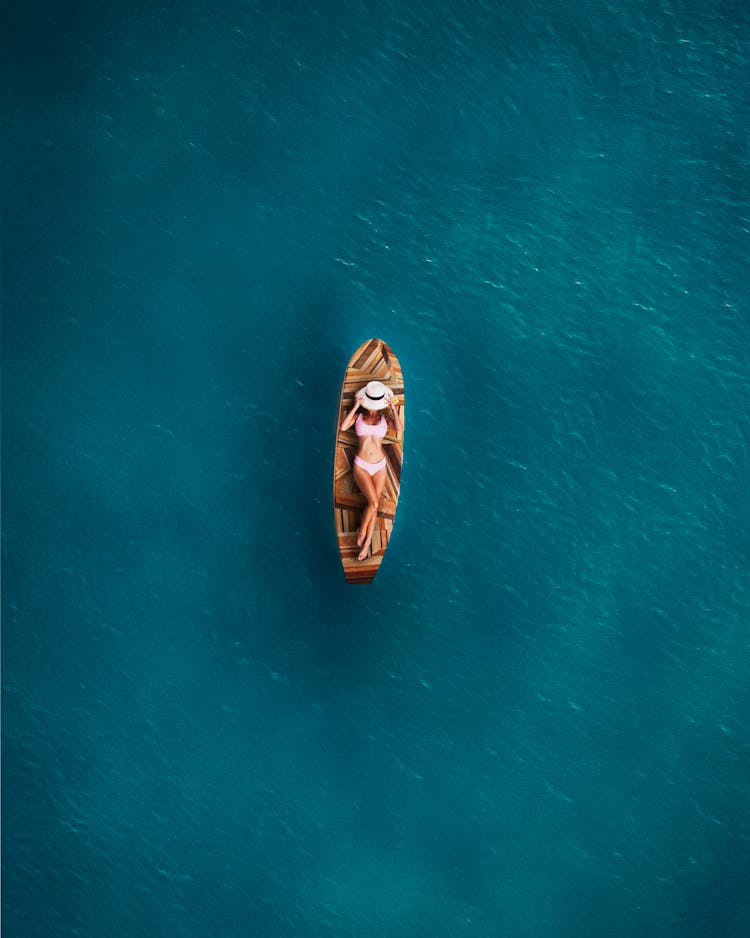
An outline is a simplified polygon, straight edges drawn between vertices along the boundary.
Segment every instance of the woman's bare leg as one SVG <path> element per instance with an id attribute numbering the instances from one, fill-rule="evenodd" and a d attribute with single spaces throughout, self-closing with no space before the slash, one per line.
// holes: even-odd
<path id="1" fill-rule="evenodd" d="M 366 535 L 363 545 L 364 551 L 369 551 L 370 546 L 377 524 L 377 517 L 380 500 L 386 479 L 387 473 L 386 469 L 381 470 L 372 477 L 375 489 L 375 500 L 371 506 L 371 512 Z"/>
<path id="2" fill-rule="evenodd" d="M 372 483 L 372 500 L 370 501 L 368 495 L 368 509 L 370 513 L 366 526 L 363 518 L 362 528 L 365 528 L 365 537 L 361 546 L 362 548 L 358 557 L 361 560 L 365 559 L 368 553 L 377 522 L 377 512 L 379 503 L 384 487 L 388 469 L 384 468 L 376 473 L 370 480 Z"/>
<path id="3" fill-rule="evenodd" d="M 362 511 L 361 519 L 357 537 L 357 544 L 360 549 L 366 538 L 372 512 L 372 506 L 368 503 Z"/>
<path id="4" fill-rule="evenodd" d="M 355 463 L 353 467 L 353 473 L 355 481 L 360 490 L 365 496 L 367 500 L 367 504 L 363 510 L 360 523 L 357 540 L 357 546 L 362 547 L 367 535 L 368 528 L 370 524 L 370 515 L 374 514 L 376 517 L 378 500 L 379 499 L 373 477 L 367 472 Z M 357 559 L 364 559 L 362 555 Z"/>

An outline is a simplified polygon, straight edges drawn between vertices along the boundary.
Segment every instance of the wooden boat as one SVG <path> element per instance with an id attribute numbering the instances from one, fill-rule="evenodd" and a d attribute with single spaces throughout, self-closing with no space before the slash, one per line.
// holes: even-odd
<path id="1" fill-rule="evenodd" d="M 356 541 L 361 515 L 367 501 L 357 486 L 352 473 L 353 459 L 358 450 L 358 440 L 354 428 L 342 433 L 340 429 L 343 419 L 353 406 L 356 393 L 371 380 L 378 380 L 391 389 L 395 395 L 397 411 L 404 427 L 404 385 L 401 367 L 395 355 L 386 343 L 379 339 L 371 339 L 358 348 L 350 360 L 344 376 L 338 413 L 333 486 L 334 515 L 339 551 L 346 581 L 350 583 L 371 584 L 379 568 L 391 537 L 399 497 L 401 472 L 403 457 L 403 433 L 398 437 L 389 430 L 383 441 L 383 449 L 387 462 L 387 478 L 379 506 L 378 515 L 368 557 L 361 561 L 357 560 L 360 550 Z"/>

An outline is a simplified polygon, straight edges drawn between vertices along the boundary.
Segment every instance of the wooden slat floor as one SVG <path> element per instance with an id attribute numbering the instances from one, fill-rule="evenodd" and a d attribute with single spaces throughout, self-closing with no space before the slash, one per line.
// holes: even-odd
<path id="1" fill-rule="evenodd" d="M 343 432 L 338 429 L 345 415 L 353 407 L 355 394 L 371 380 L 379 380 L 392 390 L 397 399 L 397 409 L 401 422 L 404 427 L 404 385 L 402 371 L 397 358 L 387 344 L 379 339 L 371 339 L 356 350 L 347 367 L 342 387 L 337 428 L 333 491 L 334 517 L 340 555 L 346 581 L 353 583 L 371 583 L 377 573 L 390 539 L 400 492 L 400 482 L 403 457 L 403 432 L 399 438 L 389 432 L 384 439 L 384 451 L 387 461 L 387 477 L 378 512 L 378 519 L 368 558 L 362 561 L 357 560 L 358 550 L 356 539 L 362 511 L 366 501 L 353 478 L 351 467 L 358 448 L 357 436 L 353 429 Z"/>

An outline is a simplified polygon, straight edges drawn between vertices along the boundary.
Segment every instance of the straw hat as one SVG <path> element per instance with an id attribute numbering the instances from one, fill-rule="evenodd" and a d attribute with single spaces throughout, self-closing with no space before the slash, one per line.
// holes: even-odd
<path id="1" fill-rule="evenodd" d="M 372 410 L 380 410 L 386 408 L 390 399 L 392 399 L 393 395 L 389 388 L 379 381 L 370 381 L 367 385 L 358 392 L 356 396 L 360 401 L 361 405 L 366 408 Z"/>

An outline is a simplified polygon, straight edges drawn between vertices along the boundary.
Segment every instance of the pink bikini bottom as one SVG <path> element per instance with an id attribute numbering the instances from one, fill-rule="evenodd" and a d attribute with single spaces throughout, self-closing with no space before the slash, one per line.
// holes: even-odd
<path id="1" fill-rule="evenodd" d="M 372 477 L 386 466 L 386 460 L 384 457 L 376 463 L 371 463 L 364 460 L 358 456 L 354 456 L 354 463 L 363 469 Z"/>

